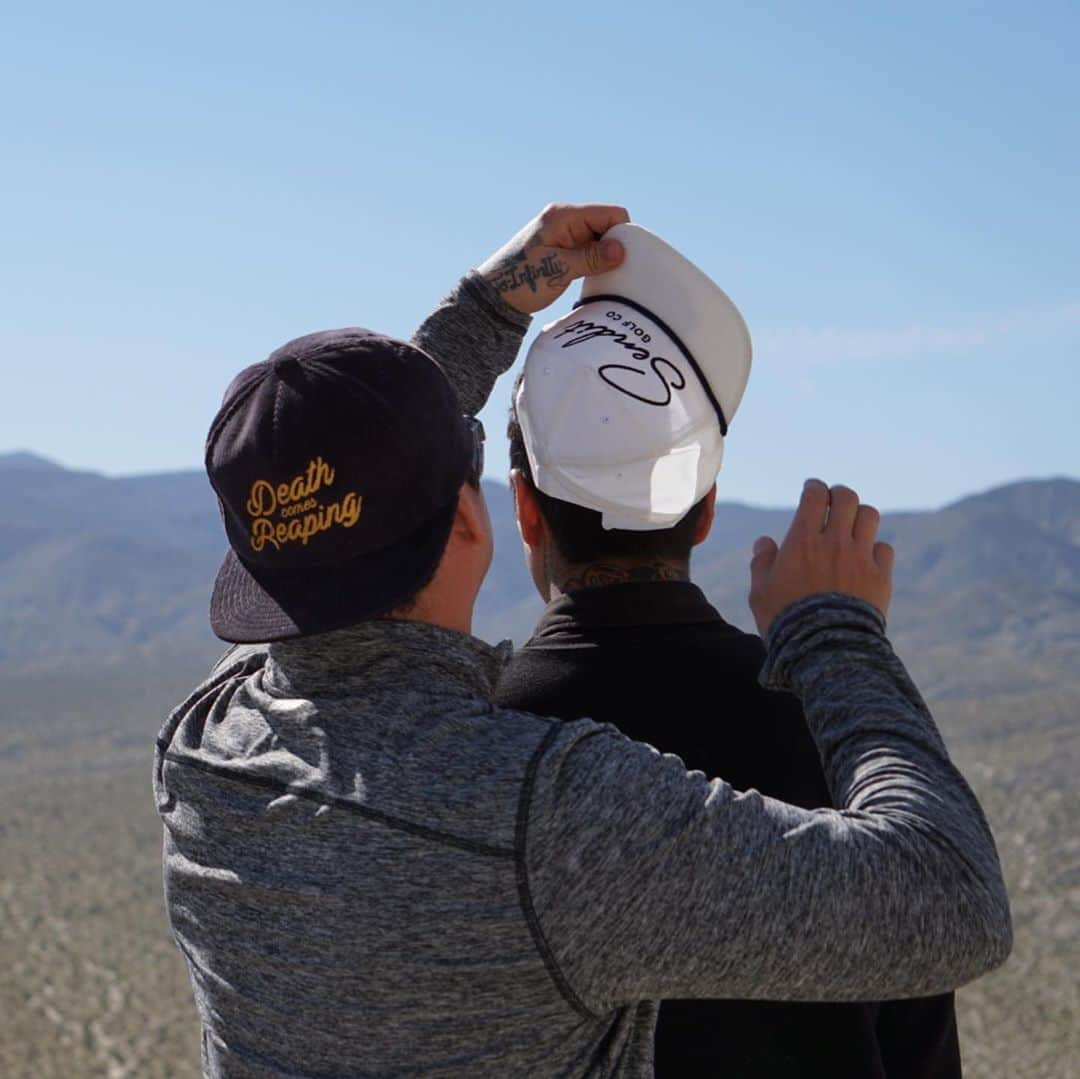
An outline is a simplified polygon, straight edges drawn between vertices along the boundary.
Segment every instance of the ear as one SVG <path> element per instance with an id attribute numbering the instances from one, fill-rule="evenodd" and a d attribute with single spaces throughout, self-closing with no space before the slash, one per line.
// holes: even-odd
<path id="1" fill-rule="evenodd" d="M 716 487 L 715 482 L 705 496 L 703 510 L 692 538 L 692 545 L 696 546 L 702 543 L 710 533 L 715 514 Z"/>
<path id="2" fill-rule="evenodd" d="M 456 513 L 452 528 L 452 534 L 455 539 L 469 544 L 484 542 L 490 531 L 490 523 L 482 493 L 467 482 L 460 487 Z"/>
<path id="3" fill-rule="evenodd" d="M 542 545 L 546 532 L 545 524 L 534 487 L 517 468 L 510 472 L 510 483 L 513 494 L 515 511 L 520 535 L 527 546 L 534 548 Z"/>

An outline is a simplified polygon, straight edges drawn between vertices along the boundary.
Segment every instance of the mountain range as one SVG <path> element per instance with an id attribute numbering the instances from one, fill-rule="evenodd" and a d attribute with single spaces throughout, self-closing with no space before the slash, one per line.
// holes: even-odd
<path id="1" fill-rule="evenodd" d="M 214 498 L 203 473 L 194 471 L 116 478 L 65 468 L 29 453 L 0 455 L 0 669 L 19 670 L 97 663 L 136 653 L 151 659 L 211 657 L 220 646 L 209 632 L 206 614 L 211 583 L 226 545 Z M 1080 665 L 1080 481 L 1058 478 L 1015 483 L 967 497 L 936 511 L 885 513 L 881 531 L 897 548 L 895 593 L 889 635 L 927 689 L 939 697 L 1022 690 L 1074 681 Z M 728 620 L 751 630 L 747 599 L 749 550 L 757 534 L 783 535 L 792 509 L 764 509 L 737 503 L 718 503 L 713 533 L 693 554 L 693 576 Z M 542 605 L 526 575 L 508 489 L 500 483 L 484 482 L 495 533 L 496 556 L 478 604 L 475 632 L 486 639 L 526 639 Z"/>

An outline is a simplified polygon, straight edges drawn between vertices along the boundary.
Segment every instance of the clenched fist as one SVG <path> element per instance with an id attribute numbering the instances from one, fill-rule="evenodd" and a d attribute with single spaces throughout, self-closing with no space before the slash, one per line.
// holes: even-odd
<path id="1" fill-rule="evenodd" d="M 886 616 L 891 596 L 894 550 L 889 544 L 875 541 L 881 517 L 875 507 L 861 504 L 855 491 L 843 486 L 826 487 L 820 480 L 807 480 L 796 514 L 780 547 L 770 537 L 761 537 L 755 542 L 751 570 L 750 606 L 763 639 L 776 615 L 792 602 L 811 595 L 829 592 L 846 593 L 868 602 Z"/>
<path id="2" fill-rule="evenodd" d="M 603 233 L 616 224 L 628 222 L 630 216 L 623 207 L 600 204 L 573 205 L 551 204 L 479 267 L 479 271 L 503 296 L 507 303 L 523 313 L 532 314 L 554 303 L 576 278 L 593 275 L 613 269 L 621 263 L 624 253 L 621 243 L 614 240 L 602 240 Z"/>

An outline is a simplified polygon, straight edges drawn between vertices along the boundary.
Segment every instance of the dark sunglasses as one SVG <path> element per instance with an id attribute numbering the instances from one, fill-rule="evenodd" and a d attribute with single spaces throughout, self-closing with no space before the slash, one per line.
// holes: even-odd
<path id="1" fill-rule="evenodd" d="M 482 423 L 478 418 L 471 416 L 465 416 L 466 426 L 472 438 L 472 454 L 468 480 L 474 486 L 478 486 L 483 473 L 484 465 L 484 453 L 485 431 Z"/>

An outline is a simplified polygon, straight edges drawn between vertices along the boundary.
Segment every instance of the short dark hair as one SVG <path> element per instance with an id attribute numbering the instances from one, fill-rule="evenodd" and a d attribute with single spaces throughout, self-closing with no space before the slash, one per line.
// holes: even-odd
<path id="1" fill-rule="evenodd" d="M 651 560 L 688 561 L 693 544 L 693 538 L 704 511 L 705 498 L 695 504 L 677 524 L 669 528 L 651 531 L 638 531 L 602 528 L 602 513 L 549 496 L 536 488 L 527 455 L 515 403 L 522 376 L 519 372 L 512 394 L 507 430 L 511 468 L 519 470 L 534 491 L 553 540 L 562 556 L 570 563 L 588 563 L 610 558 L 636 558 Z"/>
<path id="2" fill-rule="evenodd" d="M 478 491 L 482 491 L 483 455 L 483 446 L 484 434 L 483 427 L 475 417 L 468 417 L 474 440 L 473 456 L 465 480 L 469 486 Z M 420 594 L 431 584 L 441 564 L 437 562 L 423 581 L 419 584 L 408 598 L 384 614 L 383 617 L 403 616 L 413 611 L 417 606 Z M 473 425 L 478 425 L 479 430 L 477 434 Z"/>

